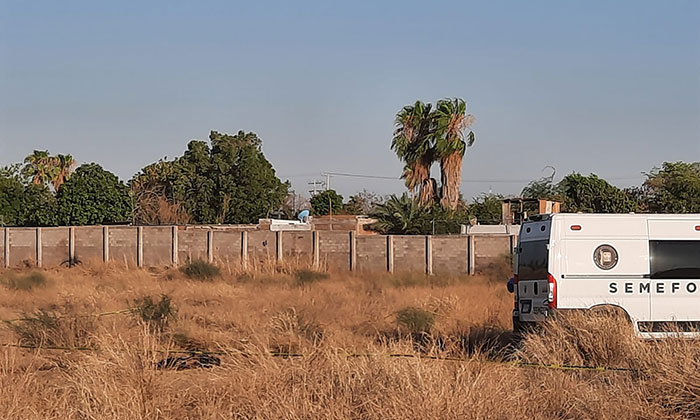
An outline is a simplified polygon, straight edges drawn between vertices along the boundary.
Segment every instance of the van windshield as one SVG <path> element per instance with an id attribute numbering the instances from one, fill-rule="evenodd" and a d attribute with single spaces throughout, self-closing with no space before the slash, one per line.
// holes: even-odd
<path id="1" fill-rule="evenodd" d="M 518 280 L 538 280 L 547 279 L 548 273 L 548 240 L 540 240 L 538 241 L 521 242 L 518 257 Z"/>

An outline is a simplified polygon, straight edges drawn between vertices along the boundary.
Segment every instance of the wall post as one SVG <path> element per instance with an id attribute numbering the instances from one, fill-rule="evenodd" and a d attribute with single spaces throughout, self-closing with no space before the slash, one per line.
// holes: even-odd
<path id="1" fill-rule="evenodd" d="M 475 275 L 475 235 L 471 234 L 467 236 L 468 240 L 468 275 Z"/>
<path id="2" fill-rule="evenodd" d="M 35 229 L 36 236 L 35 234 L 36 263 L 37 267 L 42 267 L 43 263 L 43 259 L 42 238 L 42 230 L 40 226 Z"/>
<path id="3" fill-rule="evenodd" d="M 280 263 L 283 259 L 283 250 L 282 235 L 282 231 L 277 231 L 276 234 L 276 261 Z"/>
<path id="4" fill-rule="evenodd" d="M 433 264 L 432 241 L 432 236 L 430 235 L 426 235 L 426 247 L 425 245 L 426 253 L 426 274 L 429 275 L 433 275 Z"/>
<path id="5" fill-rule="evenodd" d="M 137 226 L 137 267 L 141 268 L 142 266 L 143 268 L 143 227 L 141 226 Z"/>
<path id="6" fill-rule="evenodd" d="M 350 267 L 350 271 L 355 271 L 356 269 L 357 250 L 356 249 L 356 231 L 349 231 L 349 241 Z"/>
<path id="7" fill-rule="evenodd" d="M 102 235 L 103 257 L 103 262 L 107 263 L 110 259 L 109 251 L 109 227 L 107 226 L 103 226 L 102 231 Z"/>
<path id="8" fill-rule="evenodd" d="M 320 265 L 320 240 L 318 231 L 312 231 L 312 235 L 313 267 L 315 269 L 319 269 Z"/>
<path id="9" fill-rule="evenodd" d="M 210 228 L 207 232 L 207 259 L 209 263 L 213 263 L 213 237 L 214 231 Z"/>
<path id="10" fill-rule="evenodd" d="M 3 237 L 4 245 L 3 249 L 4 253 L 4 267 L 6 268 L 10 267 L 10 263 L 9 259 L 10 257 L 10 253 L 9 228 L 5 227 L 4 230 L 4 239 Z"/>
<path id="11" fill-rule="evenodd" d="M 393 235 L 387 235 L 387 269 L 389 273 L 394 273 L 394 239 Z"/>
<path id="12" fill-rule="evenodd" d="M 243 269 L 247 269 L 248 267 L 248 232 L 246 231 L 242 231 L 241 234 L 241 261 Z"/>
<path id="13" fill-rule="evenodd" d="M 69 262 L 69 266 L 71 266 L 76 262 L 75 259 L 76 258 L 75 251 L 75 227 L 70 225 L 69 230 L 69 241 L 68 239 L 69 247 L 68 254 Z"/>
<path id="14" fill-rule="evenodd" d="M 178 233 L 178 225 L 173 225 L 171 232 L 171 243 L 172 247 L 171 252 L 171 261 L 173 266 L 177 266 L 179 257 L 178 252 L 179 254 Z"/>

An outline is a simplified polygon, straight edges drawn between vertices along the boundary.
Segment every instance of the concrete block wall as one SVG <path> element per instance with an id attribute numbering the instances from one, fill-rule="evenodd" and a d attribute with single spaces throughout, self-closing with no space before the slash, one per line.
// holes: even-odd
<path id="1" fill-rule="evenodd" d="M 394 252 L 394 272 L 417 272 L 428 273 L 427 263 L 426 250 L 427 237 L 422 235 L 418 236 L 411 236 L 397 235 L 393 237 Z"/>
<path id="2" fill-rule="evenodd" d="M 333 271 L 392 272 L 412 272 L 430 274 L 458 274 L 474 273 L 494 262 L 499 262 L 504 254 L 511 252 L 517 238 L 512 235 L 425 236 L 391 235 L 358 235 L 353 231 L 247 231 L 223 226 L 201 227 L 161 226 L 86 226 L 80 227 L 24 228 L 0 228 L 0 267 L 42 266 L 51 267 L 72 262 L 107 261 L 132 267 L 166 266 L 182 264 L 196 259 L 251 268 L 261 263 L 287 262 L 312 266 Z"/>

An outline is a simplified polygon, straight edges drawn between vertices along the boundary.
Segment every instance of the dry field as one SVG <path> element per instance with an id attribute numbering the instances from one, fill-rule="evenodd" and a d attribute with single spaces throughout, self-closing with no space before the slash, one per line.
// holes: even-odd
<path id="1" fill-rule="evenodd" d="M 34 271 L 0 271 L 0 320 L 15 320 L 0 327 L 0 418 L 5 419 L 405 419 L 578 419 L 694 418 L 700 416 L 700 346 L 691 341 L 642 342 L 631 336 L 628 326 L 614 318 L 573 316 L 547 325 L 541 332 L 516 340 L 508 333 L 512 300 L 502 282 L 480 277 L 466 279 L 397 275 L 328 275 L 288 268 L 265 268 L 249 274 L 225 269 L 211 280 L 191 278 L 176 270 L 151 271 L 82 266 L 69 269 Z M 523 367 L 517 363 L 563 364 L 630 368 L 634 371 L 591 371 Z M 221 365 L 201 368 L 212 360 L 197 353 L 188 361 L 174 359 L 189 356 L 174 350 L 211 351 Z M 73 350 L 18 348 L 6 344 L 68 348 Z M 90 316 L 134 307 L 133 311 Z"/>

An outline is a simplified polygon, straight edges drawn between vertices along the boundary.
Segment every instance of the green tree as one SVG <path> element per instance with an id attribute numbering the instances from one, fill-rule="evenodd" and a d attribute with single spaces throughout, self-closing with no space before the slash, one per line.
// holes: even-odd
<path id="1" fill-rule="evenodd" d="M 335 214 L 341 213 L 343 209 L 343 197 L 334 190 L 330 189 L 319 193 L 310 198 L 310 202 L 313 210 L 313 214 L 318 216 L 330 214 L 331 211 Z"/>
<path id="2" fill-rule="evenodd" d="M 0 220 L 4 225 L 19 226 L 48 226 L 56 224 L 55 215 L 55 199 L 48 189 L 45 185 L 23 184 L 20 177 L 15 175 L 6 176 L 9 174 L 5 173 L 0 176 Z"/>
<path id="3" fill-rule="evenodd" d="M 478 224 L 488 225 L 499 224 L 502 220 L 502 196 L 495 194 L 482 194 L 481 196 L 474 198 L 473 202 L 469 207 L 469 211 L 476 219 Z"/>
<path id="4" fill-rule="evenodd" d="M 440 160 L 441 176 L 441 203 L 443 207 L 455 210 L 459 204 L 461 177 L 463 158 L 467 147 L 472 146 L 475 140 L 474 132 L 467 129 L 474 123 L 474 117 L 466 112 L 466 102 L 458 97 L 453 99 L 445 99 L 438 101 L 434 114 L 435 122 L 435 156 Z"/>
<path id="5" fill-rule="evenodd" d="M 700 163 L 670 162 L 664 162 L 661 168 L 654 168 L 650 173 L 646 174 L 647 178 L 643 186 L 645 194 L 644 200 L 651 212 L 662 213 L 700 213 Z"/>
<path id="6" fill-rule="evenodd" d="M 76 169 L 75 173 L 62 185 L 57 194 L 57 204 L 58 222 L 62 225 L 87 225 L 126 222 L 131 221 L 132 211 L 132 205 L 128 187 L 121 182 L 114 173 L 104 170 L 99 164 L 92 163 L 82 165 Z"/>
<path id="7" fill-rule="evenodd" d="M 189 219 L 195 223 L 253 223 L 279 209 L 287 196 L 289 184 L 281 181 L 277 177 L 273 168 L 262 152 L 262 143 L 255 133 L 247 133 L 240 130 L 235 136 L 211 131 L 210 136 L 211 148 L 207 142 L 194 140 L 189 143 L 186 150 L 182 156 L 172 161 L 163 161 L 147 166 L 129 182 L 135 191 L 155 191 L 174 205 L 182 205 Z"/>
<path id="8" fill-rule="evenodd" d="M 369 214 L 375 207 L 384 201 L 382 197 L 366 190 L 362 191 L 350 196 L 347 203 L 342 207 L 345 214 L 365 215 Z"/>
<path id="9" fill-rule="evenodd" d="M 563 178 L 559 185 L 559 187 L 564 196 L 564 210 L 568 212 L 601 213 L 618 213 L 637 212 L 639 207 L 636 201 L 624 191 L 608 183 L 608 182 L 594 174 L 588 176 L 584 176 L 578 173 L 572 173 Z"/>

